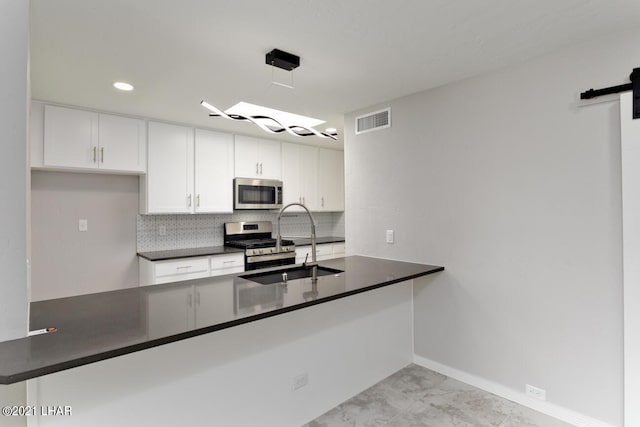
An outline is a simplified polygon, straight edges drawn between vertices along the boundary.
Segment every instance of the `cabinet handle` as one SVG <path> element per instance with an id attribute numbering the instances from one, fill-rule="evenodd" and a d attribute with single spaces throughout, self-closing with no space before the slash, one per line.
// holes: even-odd
<path id="1" fill-rule="evenodd" d="M 188 207 L 191 207 L 192 205 L 192 196 L 190 193 L 188 196 Z"/>
<path id="2" fill-rule="evenodd" d="M 193 298 L 191 293 L 190 292 L 187 296 L 187 304 L 189 308 L 191 308 L 193 304 Z"/>
<path id="3" fill-rule="evenodd" d="M 193 267 L 190 265 L 186 265 L 188 266 L 180 266 L 176 267 L 177 270 L 184 269 L 188 269 Z"/>
<path id="4" fill-rule="evenodd" d="M 256 163 L 256 175 L 260 174 L 259 173 L 259 163 Z"/>
<path id="5" fill-rule="evenodd" d="M 201 296 L 200 297 L 200 292 L 198 291 L 196 291 L 196 305 L 199 306 L 200 306 Z"/>
<path id="6" fill-rule="evenodd" d="M 199 207 L 200 207 L 200 194 L 197 194 L 196 199 L 196 206 Z"/>
<path id="7" fill-rule="evenodd" d="M 93 149 L 93 162 L 96 163 L 97 157 L 97 147 L 94 146 Z"/>
<path id="8" fill-rule="evenodd" d="M 263 173 L 263 165 L 264 164 L 260 163 L 260 175 L 264 174 Z"/>
<path id="9" fill-rule="evenodd" d="M 104 147 L 101 147 L 100 151 L 101 153 L 101 163 L 104 163 Z"/>
<path id="10" fill-rule="evenodd" d="M 236 262 L 235 260 L 232 260 L 228 261 L 224 261 L 223 264 L 231 264 Z"/>
<path id="11" fill-rule="evenodd" d="M 324 207 L 324 197 L 321 197 L 321 207 Z"/>

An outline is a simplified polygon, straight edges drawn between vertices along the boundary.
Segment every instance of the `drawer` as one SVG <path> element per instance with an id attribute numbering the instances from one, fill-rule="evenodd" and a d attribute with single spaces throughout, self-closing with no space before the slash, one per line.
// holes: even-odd
<path id="1" fill-rule="evenodd" d="M 240 272 L 244 271 L 244 253 L 239 253 L 235 254 L 215 255 L 210 257 L 212 274 L 214 270 L 235 270 L 229 272 Z M 228 274 L 226 271 L 224 274 Z"/>
<path id="2" fill-rule="evenodd" d="M 167 276 L 175 276 L 188 275 L 190 279 L 209 276 L 209 257 L 194 257 L 192 258 L 186 258 L 178 260 L 160 261 L 155 263 L 155 274 L 156 278 Z M 181 278 L 178 280 L 185 280 Z"/>
<path id="3" fill-rule="evenodd" d="M 333 244 L 321 244 L 316 246 L 316 257 L 318 261 L 329 259 L 333 257 Z M 308 253 L 308 261 L 311 262 L 312 258 L 312 246 L 304 246 L 296 249 L 296 263 L 303 263 Z"/>

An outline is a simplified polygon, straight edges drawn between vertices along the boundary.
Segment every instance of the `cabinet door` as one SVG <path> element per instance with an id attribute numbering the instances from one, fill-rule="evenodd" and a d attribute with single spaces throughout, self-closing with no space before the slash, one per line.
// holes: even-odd
<path id="1" fill-rule="evenodd" d="M 148 213 L 191 213 L 195 202 L 193 192 L 193 129 L 185 127 L 154 122 L 149 122 L 148 161 L 148 171 L 146 179 L 147 185 Z"/>
<path id="2" fill-rule="evenodd" d="M 102 169 L 137 172 L 145 172 L 145 151 L 146 135 L 145 122 L 142 120 L 104 114 L 99 114 L 99 167 Z"/>
<path id="3" fill-rule="evenodd" d="M 299 181 L 301 186 L 302 202 L 311 211 L 317 210 L 318 206 L 317 199 L 317 183 L 318 149 L 313 147 L 303 146 L 299 146 Z"/>
<path id="4" fill-rule="evenodd" d="M 344 157 L 342 151 L 323 149 L 319 149 L 318 160 L 318 210 L 325 211 L 344 211 Z"/>
<path id="5" fill-rule="evenodd" d="M 219 132 L 214 132 L 196 129 L 195 140 L 195 212 L 213 212 L 220 213 L 224 212 L 231 213 L 233 209 L 234 145 L 233 135 Z"/>
<path id="6" fill-rule="evenodd" d="M 259 167 L 258 152 L 259 140 L 256 138 L 239 135 L 235 137 L 235 153 L 234 157 L 235 171 L 235 177 L 252 178 L 259 178 Z"/>
<path id="7" fill-rule="evenodd" d="M 44 118 L 44 166 L 51 166 L 81 168 L 98 168 L 98 114 L 96 113 L 60 107 L 45 105 Z"/>
<path id="8" fill-rule="evenodd" d="M 194 323 L 194 301 L 192 287 L 183 288 L 155 289 L 147 293 L 147 317 L 148 337 L 152 339 L 187 331 L 193 329 Z"/>
<path id="9" fill-rule="evenodd" d="M 281 179 L 282 175 L 281 166 L 281 144 L 279 141 L 267 140 L 260 140 L 258 146 L 259 174 L 260 178 L 269 179 Z"/>
<path id="10" fill-rule="evenodd" d="M 299 152 L 297 144 L 282 143 L 282 167 L 283 195 L 283 205 L 294 203 L 302 203 L 302 187 L 299 179 L 300 173 Z M 302 208 L 296 207 L 292 207 L 291 210 L 302 210 Z"/>

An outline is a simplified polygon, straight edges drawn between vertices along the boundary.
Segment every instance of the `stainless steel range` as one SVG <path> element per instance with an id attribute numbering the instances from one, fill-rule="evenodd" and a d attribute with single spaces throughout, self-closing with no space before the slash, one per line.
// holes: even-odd
<path id="1" fill-rule="evenodd" d="M 245 250 L 245 271 L 276 266 L 295 264 L 295 246 L 292 240 L 282 240 L 280 250 L 276 249 L 276 239 L 272 238 L 272 223 L 267 221 L 260 221 L 256 222 L 246 222 L 224 223 L 224 236 L 225 246 L 240 248 Z"/>

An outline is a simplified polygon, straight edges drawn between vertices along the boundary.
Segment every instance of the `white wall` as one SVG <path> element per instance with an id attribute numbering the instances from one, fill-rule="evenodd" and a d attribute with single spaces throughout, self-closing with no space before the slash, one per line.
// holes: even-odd
<path id="1" fill-rule="evenodd" d="M 0 341 L 26 336 L 28 316 L 27 283 L 27 189 L 28 183 L 27 160 L 28 74 L 29 11 L 28 2 L 21 0 L 1 0 L 0 5 L 0 55 L 2 62 L 0 69 L 0 155 L 0 234 L 0 272 L 2 270 L 0 308 Z"/>
<path id="2" fill-rule="evenodd" d="M 112 359 L 41 377 L 28 383 L 28 387 L 39 400 L 36 405 L 67 405 L 72 407 L 72 417 L 39 417 L 39 427 L 60 426 L 68 427 L 81 426 L 213 426 L 282 427 L 302 425 L 410 363 L 412 359 L 411 312 L 412 282 L 405 282 L 297 311 Z M 294 378 L 308 372 L 308 385 L 295 391 L 292 387 Z"/>
<path id="3" fill-rule="evenodd" d="M 621 425 L 623 409 L 620 132 L 619 105 L 615 101 L 578 108 L 579 91 L 624 83 L 640 56 L 640 32 L 612 35 L 520 65 L 360 110 L 345 117 L 346 197 L 346 236 L 349 253 L 418 261 L 447 267 L 430 285 L 415 287 L 415 355 L 524 393 L 525 383 L 546 389 L 548 402 L 615 425 Z M 355 116 L 387 106 L 392 108 L 392 128 L 355 136 L 353 126 Z M 396 244 L 384 244 L 384 229 L 395 229 Z"/>
<path id="4" fill-rule="evenodd" d="M 27 118 L 29 90 L 28 71 L 29 9 L 28 2 L 21 0 L 0 0 L 0 55 L 2 62 L 0 69 L 0 157 L 0 238 L 0 270 L 2 274 L 0 281 L 0 342 L 25 336 L 28 329 L 27 240 L 27 190 L 28 186 L 27 159 Z M 0 386 L 0 403 L 7 404 L 24 405 L 26 397 L 24 383 L 11 386 Z M 2 417 L 0 424 L 7 427 L 25 425 L 25 419 L 18 417 Z"/>
<path id="5" fill-rule="evenodd" d="M 31 225 L 32 229 L 32 273 L 31 300 L 35 301 L 138 286 L 138 264 L 136 252 L 136 220 L 138 211 L 139 187 L 138 176 L 87 174 L 34 171 L 32 175 L 31 193 L 32 211 Z M 80 232 L 78 228 L 79 219 L 88 219 L 88 231 Z"/>

